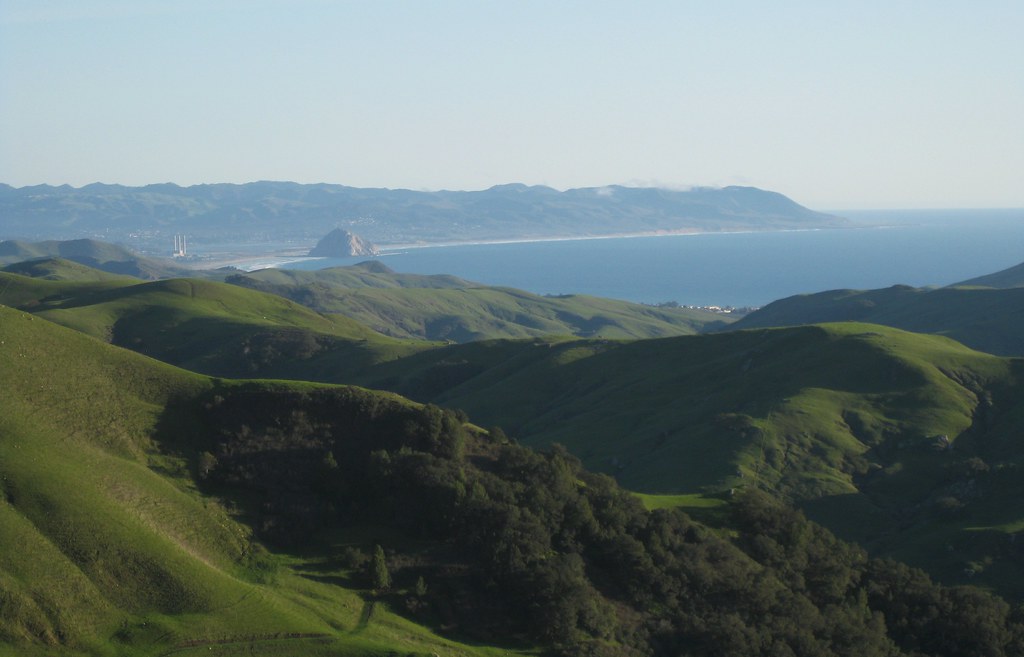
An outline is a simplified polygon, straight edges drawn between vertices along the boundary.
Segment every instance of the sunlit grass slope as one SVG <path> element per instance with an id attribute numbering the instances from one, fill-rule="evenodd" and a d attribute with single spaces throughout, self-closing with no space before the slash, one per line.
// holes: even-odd
<path id="1" fill-rule="evenodd" d="M 1 270 L 5 272 L 19 274 L 33 278 L 58 281 L 93 282 L 108 282 L 126 284 L 139 283 L 138 279 L 130 276 L 111 273 L 87 266 L 74 261 L 59 257 L 47 257 L 37 259 L 21 261 L 8 265 Z"/>
<path id="2" fill-rule="evenodd" d="M 628 342 L 582 341 L 489 342 L 458 346 L 380 366 L 374 385 L 388 386 L 415 397 L 465 409 L 478 422 L 498 425 L 530 445 L 562 443 L 592 468 L 612 473 L 627 487 L 651 493 L 719 493 L 748 486 L 760 486 L 805 506 L 815 517 L 843 535 L 926 566 L 956 582 L 982 577 L 984 554 L 1010 564 L 1007 549 L 991 550 L 985 528 L 993 526 L 1009 547 L 1007 535 L 1024 528 L 1023 487 L 1012 479 L 1024 454 L 1024 391 L 1021 362 L 976 352 L 944 337 L 915 334 L 875 325 L 848 323 Z M 1024 572 L 988 581 L 1024 588 Z"/>
<path id="3" fill-rule="evenodd" d="M 87 272 L 95 272 L 95 276 L 68 279 L 64 278 L 51 278 L 45 274 L 55 269 L 28 268 L 15 265 L 0 271 L 0 303 L 12 307 L 22 307 L 27 310 L 38 310 L 49 305 L 58 304 L 71 298 L 92 292 L 108 290 L 138 283 L 136 279 L 118 277 L 85 267 Z M 42 273 L 43 277 L 36 277 L 34 273 Z M 30 275 L 22 274 L 26 271 L 32 271 Z"/>
<path id="4" fill-rule="evenodd" d="M 468 410 L 476 419 L 499 424 L 530 442 L 562 442 L 592 465 L 614 470 L 631 486 L 657 491 L 678 489 L 736 485 L 736 467 L 748 478 L 758 469 L 760 478 L 794 487 L 803 468 L 777 472 L 759 453 L 764 432 L 804 409 L 801 431 L 833 439 L 835 449 L 844 454 L 862 451 L 847 431 L 832 431 L 836 419 L 821 412 L 868 400 L 872 412 L 924 437 L 936 434 L 957 435 L 971 424 L 972 393 L 941 372 L 965 366 L 990 378 L 1007 376 L 1009 361 L 976 353 L 950 340 L 867 325 L 841 324 L 781 330 L 766 330 L 629 342 L 576 340 L 486 343 L 460 346 L 420 355 L 379 368 L 381 382 L 417 397 L 433 394 L 432 399 Z M 833 482 L 806 482 L 813 489 L 848 490 L 849 476 L 836 475 Z M 837 469 L 841 462 L 810 454 L 810 445 L 787 458 L 806 457 Z M 665 458 L 679 446 L 693 457 L 695 448 L 715 458 Z"/>
<path id="5" fill-rule="evenodd" d="M 270 556 L 252 540 L 250 531 L 214 500 L 197 492 L 186 456 L 209 440 L 195 420 L 197 398 L 221 384 L 106 344 L 19 311 L 0 306 L 0 474 L 0 655 L 160 655 L 182 649 L 181 654 L 353 655 L 426 654 L 483 655 L 491 652 L 454 645 L 380 608 L 370 623 L 360 623 L 365 604 L 357 594 L 342 587 L 299 575 L 302 564 Z M 305 388 L 306 384 L 267 384 L 267 388 Z M 405 404 L 390 394 L 384 403 Z M 276 575 L 266 566 L 279 563 Z"/>
<path id="6" fill-rule="evenodd" d="M 377 261 L 358 265 L 314 271 L 288 271 L 268 269 L 228 278 L 228 282 L 281 295 L 319 311 L 344 314 L 388 335 L 399 337 L 465 342 L 493 338 L 524 338 L 551 335 L 609 338 L 646 338 L 693 334 L 706 328 L 722 326 L 733 320 L 728 316 L 701 310 L 649 306 L 617 300 L 580 295 L 542 296 L 510 288 L 490 287 L 449 276 L 428 276 L 395 273 Z"/>
<path id="7" fill-rule="evenodd" d="M 172 279 L 72 296 L 57 303 L 43 304 L 29 308 L 41 317 L 85 333 L 195 371 L 222 376 L 267 376 L 335 381 L 343 380 L 345 374 L 375 363 L 430 347 L 428 343 L 405 342 L 382 336 L 355 321 L 336 315 L 323 315 L 280 297 L 216 282 L 194 279 Z"/>

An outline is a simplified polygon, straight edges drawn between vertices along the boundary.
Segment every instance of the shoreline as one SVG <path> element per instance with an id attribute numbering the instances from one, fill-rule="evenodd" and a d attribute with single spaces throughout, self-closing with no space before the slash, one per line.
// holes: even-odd
<path id="1" fill-rule="evenodd" d="M 548 237 L 503 238 L 483 240 L 379 244 L 379 254 L 366 256 L 344 256 L 352 259 L 361 258 L 370 259 L 398 255 L 411 250 L 438 248 L 560 242 L 671 237 L 683 237 L 709 235 L 725 235 L 767 233 L 813 232 L 825 230 L 847 230 L 851 227 L 828 227 L 758 230 L 706 231 L 691 229 L 648 231 L 635 233 L 621 233 L 602 235 L 592 235 Z M 226 257 L 216 259 L 195 269 L 218 268 L 231 266 L 247 272 L 270 268 L 277 268 L 292 263 L 312 260 L 331 259 L 326 257 L 281 253 L 267 253 L 259 255 Z"/>
<path id="2" fill-rule="evenodd" d="M 489 240 L 457 241 L 378 245 L 383 253 L 398 250 L 444 247 L 473 246 L 576 241 L 590 241 L 595 240 L 693 236 L 768 233 L 812 232 L 827 230 L 845 230 L 861 227 L 841 226 L 829 227 L 776 229 L 758 230 L 753 229 L 713 231 L 690 229 L 648 231 L 642 232 L 574 236 L 548 237 L 504 238 Z"/>

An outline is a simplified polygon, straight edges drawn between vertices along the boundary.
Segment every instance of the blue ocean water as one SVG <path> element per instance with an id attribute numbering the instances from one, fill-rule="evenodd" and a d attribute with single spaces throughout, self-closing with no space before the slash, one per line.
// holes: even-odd
<path id="1" fill-rule="evenodd" d="M 688 305 L 760 306 L 774 300 L 796 294 L 842 288 L 867 289 L 902 284 L 917 286 L 941 286 L 1003 269 L 1024 262 L 1024 210 L 838 211 L 853 222 L 854 228 L 810 231 L 711 234 L 430 247 L 386 253 L 379 258 L 395 271 L 426 274 L 451 274 L 485 284 L 514 287 L 540 294 L 578 293 L 650 303 L 673 301 Z M 367 258 L 306 260 L 285 266 L 304 269 L 353 264 Z"/>

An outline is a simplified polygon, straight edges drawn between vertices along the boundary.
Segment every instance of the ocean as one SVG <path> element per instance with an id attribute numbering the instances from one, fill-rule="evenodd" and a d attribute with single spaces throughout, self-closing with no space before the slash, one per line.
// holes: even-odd
<path id="1" fill-rule="evenodd" d="M 834 212 L 851 220 L 853 228 L 778 232 L 726 233 L 421 247 L 385 251 L 378 259 L 396 271 L 425 274 L 450 274 L 489 285 L 513 287 L 540 294 L 585 294 L 648 303 L 675 302 L 685 305 L 760 306 L 790 295 L 842 288 L 867 289 L 894 285 L 943 286 L 1024 263 L 1024 210 L 884 210 Z M 355 264 L 367 258 L 313 259 L 279 265 L 290 268 L 309 269 Z"/>

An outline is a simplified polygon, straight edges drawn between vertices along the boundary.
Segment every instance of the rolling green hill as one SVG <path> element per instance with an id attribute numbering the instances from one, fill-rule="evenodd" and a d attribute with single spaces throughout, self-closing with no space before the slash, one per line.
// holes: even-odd
<path id="1" fill-rule="evenodd" d="M 110 273 L 130 276 L 149 280 L 190 274 L 190 270 L 160 260 L 140 256 L 125 247 L 90 239 L 74 239 L 76 240 L 29 242 L 10 240 L 0 242 L 0 266 L 33 259 L 58 257 Z"/>
<path id="2" fill-rule="evenodd" d="M 1019 435 L 1024 422 L 1023 362 L 981 354 L 943 337 L 914 334 L 880 326 L 849 323 L 628 342 L 578 340 L 474 343 L 421 354 L 382 365 L 363 383 L 468 411 L 478 422 L 499 425 L 528 445 L 562 443 L 590 468 L 611 473 L 626 487 L 653 493 L 699 493 L 757 486 L 797 502 L 830 528 L 883 554 L 897 554 L 953 582 L 979 581 L 1019 595 L 1024 592 L 1024 572 L 1017 567 L 1010 541 L 1024 523 L 1024 510 L 1017 501 L 1024 490 L 1013 481 L 1024 451 Z"/>
<path id="3" fill-rule="evenodd" d="M 19 274 L 33 278 L 58 281 L 93 282 L 120 282 L 126 284 L 139 282 L 137 278 L 130 276 L 111 273 L 60 257 L 44 257 L 35 259 L 14 262 L 2 268 L 4 272 Z"/>
<path id="4" fill-rule="evenodd" d="M 0 654 L 37 655 L 136 655 L 181 654 L 228 655 L 253 650 L 270 655 L 343 655 L 430 654 L 487 655 L 490 651 L 458 646 L 379 608 L 368 623 L 363 617 L 368 604 L 353 591 L 311 575 L 301 558 L 272 557 L 255 541 L 252 529 L 219 500 L 199 492 L 193 472 L 195 450 L 215 446 L 217 430 L 203 425 L 201 399 L 209 399 L 218 384 L 219 394 L 230 398 L 232 388 L 114 347 L 18 311 L 0 307 L 0 451 Z M 396 397 L 352 391 L 371 400 L 380 414 L 412 408 Z M 296 383 L 291 394 L 305 389 Z"/>
<path id="5" fill-rule="evenodd" d="M 56 304 L 86 294 L 120 288 L 139 283 L 138 279 L 113 275 L 65 261 L 35 261 L 30 265 L 26 263 L 19 263 L 0 270 L 0 304 L 31 310 L 47 304 Z M 65 278 L 63 274 L 71 274 L 71 278 Z M 69 263 L 74 266 L 64 266 Z"/>
<path id="6" fill-rule="evenodd" d="M 226 282 L 280 295 L 321 312 L 338 313 L 357 320 L 379 332 L 396 337 L 463 342 L 495 338 L 524 338 L 548 335 L 569 335 L 604 338 L 644 338 L 691 334 L 704 330 L 721 327 L 732 321 L 732 317 L 701 310 L 653 307 L 621 301 L 580 295 L 545 297 L 514 289 L 489 287 L 448 276 L 427 276 L 395 273 L 377 261 L 358 265 L 314 271 L 290 271 L 270 269 L 229 277 Z"/>
<path id="7" fill-rule="evenodd" d="M 840 290 L 790 297 L 772 303 L 730 325 L 730 329 L 796 325 L 840 321 L 855 321 L 875 323 L 917 332 L 945 335 L 976 349 L 999 355 L 1024 355 L 1024 288 L 1001 289 L 952 287 L 935 289 L 895 286 L 877 290 Z"/>
<path id="8" fill-rule="evenodd" d="M 1024 519 L 1013 497 L 1022 493 L 1011 474 L 1018 468 L 1021 418 L 1020 361 L 984 355 L 944 338 L 855 323 L 633 341 L 550 338 L 483 341 L 445 347 L 387 339 L 350 320 L 318 314 L 279 297 L 209 281 L 173 280 L 96 291 L 46 302 L 37 289 L 34 310 L 41 317 L 189 368 L 221 376 L 252 375 L 357 383 L 468 411 L 479 423 L 497 425 L 531 446 L 563 443 L 589 467 L 613 474 L 628 487 L 647 492 L 687 495 L 760 487 L 796 502 L 829 527 L 883 554 L 898 555 L 952 582 L 981 582 L 1017 596 L 1024 592 L 1024 576 L 1014 564 L 1011 539 Z M 60 283 L 7 274 L 12 294 Z"/>
<path id="9" fill-rule="evenodd" d="M 356 322 L 337 315 L 321 315 L 283 298 L 221 283 L 196 279 L 173 279 L 132 285 L 102 284 L 103 289 L 81 288 L 86 284 L 53 282 L 8 275 L 13 282 L 7 293 L 14 303 L 44 318 L 101 339 L 192 370 L 220 376 L 255 376 L 336 381 L 371 364 L 431 347 L 430 343 L 403 342 L 382 336 Z"/>
<path id="10" fill-rule="evenodd" d="M 539 454 L 466 424 L 449 411 L 358 388 L 269 381 L 231 382 L 191 374 L 9 308 L 0 309 L 0 530 L 0 654 L 128 656 L 197 655 L 348 656 L 647 655 L 953 656 L 1019 654 L 1024 647 L 1024 627 L 1003 601 L 975 589 L 937 587 L 923 573 L 889 561 L 874 560 L 756 493 L 736 496 L 722 534 L 669 509 L 650 512 L 608 478 L 588 472 L 562 449 Z"/>

